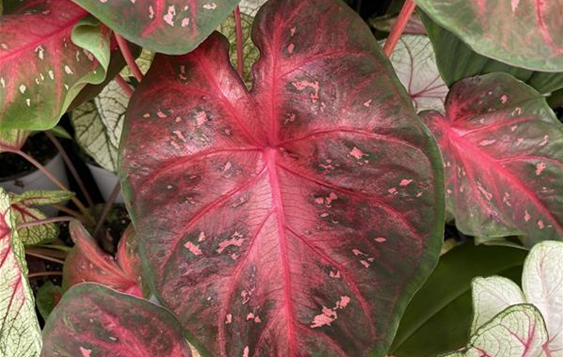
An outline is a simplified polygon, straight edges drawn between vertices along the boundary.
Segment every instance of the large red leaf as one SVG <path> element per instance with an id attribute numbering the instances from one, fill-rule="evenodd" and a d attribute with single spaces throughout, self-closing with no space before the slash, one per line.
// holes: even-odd
<path id="1" fill-rule="evenodd" d="M 546 103 L 544 97 L 523 83 L 506 74 L 497 73 L 463 80 L 453 86 L 446 100 L 446 116 L 436 112 L 426 112 L 421 115 L 435 135 L 442 150 L 446 175 L 446 202 L 455 217 L 457 227 L 466 234 L 488 237 L 495 237 L 511 235 L 527 235 L 526 244 L 531 245 L 544 239 L 563 239 L 563 127 Z"/>
<path id="2" fill-rule="evenodd" d="M 409 100 L 366 25 L 346 5 L 334 0 L 279 0 L 267 2 L 255 20 L 253 35 L 262 55 L 254 67 L 254 89 L 250 94 L 229 63 L 227 39 L 216 33 L 187 56 L 158 56 L 131 100 L 124 128 L 121 155 L 123 182 L 152 288 L 162 302 L 177 315 L 197 346 L 215 356 L 358 356 L 385 353 L 407 302 L 435 265 L 440 244 L 443 221 L 441 164 L 435 142 L 415 115 Z"/>
<path id="3" fill-rule="evenodd" d="M 84 283 L 74 287 L 65 294 L 50 316 L 43 331 L 44 344 L 41 357 L 139 357 L 143 356 L 158 357 L 191 357 L 190 349 L 182 334 L 182 330 L 179 323 L 169 311 L 148 301 L 124 294 L 98 284 Z"/>
<path id="4" fill-rule="evenodd" d="M 93 282 L 100 283 L 128 294 L 141 297 L 142 295 L 140 272 L 140 263 L 137 256 L 134 230 L 131 228 L 127 229 L 120 241 L 117 254 L 115 258 L 103 251 L 82 225 L 77 220 L 70 223 L 70 233 L 75 245 L 65 260 L 63 272 L 63 286 L 65 290 L 77 284 L 84 282 Z"/>
<path id="5" fill-rule="evenodd" d="M 192 50 L 216 29 L 221 23 L 234 9 L 240 0 L 122 0 L 118 1 L 82 0 L 72 0 L 93 14 L 114 30 L 133 42 L 154 51 L 171 54 L 183 54 Z"/>
<path id="6" fill-rule="evenodd" d="M 87 12 L 68 0 L 24 0 L 5 0 L 4 15 L 0 15 L 0 128 L 35 129 L 39 130 L 48 129 L 54 126 L 74 98 L 86 83 L 99 83 L 104 80 L 106 63 L 100 64 L 99 57 L 104 56 L 109 44 L 109 29 L 91 22 L 81 23 L 82 31 L 78 37 L 89 51 L 75 45 L 71 39 L 72 32 L 76 25 L 87 16 Z"/>
<path id="7" fill-rule="evenodd" d="M 444 28 L 458 36 L 476 52 L 490 58 L 519 67 L 534 70 L 549 72 L 563 72 L 563 37 L 562 33 L 563 23 L 563 0 L 414 0 L 417 4 L 433 19 Z"/>

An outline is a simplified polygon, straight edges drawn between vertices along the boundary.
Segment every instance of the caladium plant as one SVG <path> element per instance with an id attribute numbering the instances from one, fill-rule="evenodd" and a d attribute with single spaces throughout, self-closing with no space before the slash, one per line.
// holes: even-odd
<path id="1" fill-rule="evenodd" d="M 121 357 L 147 356 L 156 357 L 191 357 L 191 351 L 183 336 L 179 323 L 170 312 L 148 301 L 124 294 L 98 284 L 84 283 L 76 286 L 64 295 L 60 303 L 55 309 L 44 330 L 45 345 L 41 353 L 41 357 L 53 357 L 57 356 L 80 357 L 112 356 Z"/>
<path id="2" fill-rule="evenodd" d="M 109 30 L 93 18 L 89 17 L 87 12 L 67 0 L 50 1 L 46 0 L 4 0 L 3 14 L 0 18 L 0 129 L 48 129 L 54 126 L 70 104 L 72 100 L 87 83 L 99 83 L 103 81 L 109 61 Z M 40 24 L 35 31 L 29 31 L 29 25 Z"/>
<path id="3" fill-rule="evenodd" d="M 563 126 L 545 102 L 545 98 L 528 86 L 505 74 L 498 73 L 462 80 L 453 86 L 446 100 L 446 115 L 435 112 L 423 112 L 422 117 L 436 137 L 442 151 L 446 173 L 446 196 L 448 209 L 454 214 L 458 228 L 467 234 L 494 237 L 513 235 L 523 235 L 525 244 L 529 246 L 546 239 L 563 239 L 563 167 Z"/>
<path id="4" fill-rule="evenodd" d="M 73 221 L 70 225 L 70 233 L 75 245 L 66 259 L 63 274 L 63 289 L 68 289 L 74 285 L 84 282 L 96 282 L 128 294 L 141 297 L 143 294 L 140 273 L 140 264 L 137 250 L 138 244 L 135 237 L 135 233 L 132 227 L 126 230 L 120 241 L 115 258 L 104 252 L 93 238 L 79 222 Z"/>
<path id="5" fill-rule="evenodd" d="M 36 191 L 19 196 L 0 193 L 4 221 L 0 221 L 0 298 L 0 357 L 190 356 L 190 346 L 205 356 L 374 356 L 421 357 L 459 349 L 457 356 L 557 355 L 560 351 L 560 280 L 560 243 L 544 241 L 563 239 L 563 127 L 545 101 L 555 108 L 563 104 L 559 11 L 562 1 L 494 0 L 471 2 L 431 0 L 368 2 L 355 0 L 244 0 L 201 0 L 3 0 L 0 9 L 0 153 L 9 152 L 27 160 L 62 189 L 59 193 Z M 60 152 L 81 191 L 76 196 L 28 152 L 24 143 L 31 133 L 53 127 L 65 112 L 73 110 L 74 132 L 64 116 L 56 132 L 71 140 L 64 126 L 95 161 L 120 176 L 133 226 L 126 230 L 116 250 L 104 225 L 121 185 L 117 184 L 99 211 L 72 162 L 76 159 L 51 132 L 47 135 Z M 62 206 L 59 218 L 40 215 L 35 206 L 70 198 L 74 205 Z M 475 320 L 469 337 L 472 278 L 487 272 L 505 276 L 474 280 Z M 522 278 L 524 293 L 516 286 L 525 254 L 521 243 L 532 250 L 524 271 L 538 274 Z M 59 233 L 55 223 L 74 219 L 69 228 L 74 247 L 64 236 L 45 244 Z M 383 15 L 390 22 L 372 33 L 364 21 Z M 32 287 L 40 314 L 46 319 L 42 340 L 34 310 Z M 0 157 L 0 172 L 12 174 L 11 158 Z M 471 247 L 471 243 L 504 244 L 521 248 Z M 432 277 L 439 255 L 460 242 L 469 241 L 442 257 Z M 401 322 L 400 332 L 394 336 L 407 304 L 424 282 Z M 445 341 L 439 345 L 425 337 L 438 332 Z M 417 3 L 423 20 L 409 21 Z M 500 9 L 511 9 L 505 18 L 489 15 Z M 443 235 L 445 207 L 451 218 Z M 372 5 L 383 11 L 365 14 Z M 24 252 L 31 258 L 28 275 Z M 413 28 L 417 36 L 400 36 Z"/>
<path id="6" fill-rule="evenodd" d="M 465 353 L 455 353 L 447 356 L 483 355 L 530 356 L 557 356 L 563 352 L 563 242 L 546 241 L 536 245 L 530 252 L 525 262 L 522 277 L 523 292 L 512 280 L 498 276 L 475 279 L 472 284 L 474 315 L 471 341 Z"/>
<path id="7" fill-rule="evenodd" d="M 433 140 L 418 120 L 388 61 L 383 57 L 367 26 L 349 9 L 337 1 L 271 1 L 262 7 L 255 20 L 252 36 L 262 55 L 253 68 L 254 86 L 250 93 L 229 63 L 227 40 L 215 32 L 192 53 L 176 57 L 157 55 L 152 66 L 131 99 L 124 126 L 121 157 L 124 190 L 139 238 L 149 284 L 161 302 L 175 313 L 197 347 L 212 355 L 361 355 L 386 352 L 404 305 L 435 265 L 443 221 L 441 163 Z M 173 92 L 155 97 L 164 88 L 173 88 Z M 312 16 L 320 19 L 314 26 L 306 20 Z M 353 34 L 334 29 L 357 28 Z"/>

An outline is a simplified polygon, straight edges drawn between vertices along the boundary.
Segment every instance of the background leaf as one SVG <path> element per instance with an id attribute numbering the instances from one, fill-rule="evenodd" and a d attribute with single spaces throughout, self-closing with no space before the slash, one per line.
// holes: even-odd
<path id="1" fill-rule="evenodd" d="M 540 241 L 550 239 L 563 240 L 563 232 L 563 176 L 563 126 L 538 92 L 507 74 L 498 73 L 462 80 L 453 86 L 446 99 L 446 116 L 431 111 L 422 113 L 422 117 L 436 137 L 442 151 L 446 172 L 446 201 L 448 209 L 454 214 L 457 228 L 465 234 L 490 238 L 514 235 L 525 236 L 524 243 L 529 247 Z"/>
<path id="2" fill-rule="evenodd" d="M 184 54 L 193 50 L 233 11 L 240 0 L 167 0 L 166 2 L 154 0 L 120 1 L 73 0 L 115 31 L 134 43 L 153 51 L 171 54 Z"/>
<path id="3" fill-rule="evenodd" d="M 548 347 L 553 356 L 563 353 L 563 243 L 550 241 L 546 241 L 534 246 L 525 262 L 524 271 L 522 278 L 522 285 L 527 301 L 534 304 L 541 312 L 545 321 L 549 337 Z"/>
<path id="4" fill-rule="evenodd" d="M 462 79 L 469 77 L 496 72 L 504 72 L 508 73 L 531 86 L 539 92 L 543 94 L 551 92 L 563 87 L 563 73 L 558 73 L 534 71 L 512 66 L 481 55 L 475 52 L 455 35 L 440 26 L 422 11 L 418 11 L 423 22 L 436 54 L 436 62 L 441 75 L 444 81 L 450 86 L 454 83 Z"/>
<path id="5" fill-rule="evenodd" d="M 73 111 L 70 116 L 73 125 L 75 130 L 75 137 L 77 142 L 86 153 L 91 157 L 102 167 L 112 172 L 117 172 L 117 160 L 118 150 L 126 108 L 129 102 L 129 98 L 115 81 L 111 81 L 101 92 L 100 94 L 91 101 L 84 103 Z"/>
<path id="6" fill-rule="evenodd" d="M 108 56 L 101 56 L 110 48 L 101 44 L 109 43 L 109 30 L 102 26 L 91 26 L 91 22 L 85 23 L 86 12 L 77 6 L 66 0 L 51 1 L 29 0 L 23 1 L 10 0 L 3 3 L 6 7 L 4 14 L 0 18 L 0 131 L 8 129 L 27 129 L 42 130 L 52 128 L 69 106 L 72 100 L 87 83 L 101 83 L 105 77 Z M 89 40 L 81 43 L 88 46 L 84 49 L 76 45 L 70 40 L 74 30 L 81 34 L 86 27 Z M 36 26 L 32 32 L 29 26 Z"/>
<path id="7" fill-rule="evenodd" d="M 439 73 L 436 64 L 436 60 L 429 38 L 423 35 L 402 35 L 390 58 L 397 75 L 405 88 L 411 99 L 414 107 L 416 111 L 433 110 L 444 111 L 444 103 L 448 90 Z M 382 46 L 386 41 L 381 41 Z"/>
<path id="8" fill-rule="evenodd" d="M 46 281 L 39 289 L 37 293 L 36 303 L 39 311 L 44 320 L 46 321 L 51 313 L 59 302 L 62 296 L 62 289 L 59 285 L 55 285 L 50 281 Z"/>
<path id="9" fill-rule="evenodd" d="M 441 26 L 452 32 L 466 43 L 475 51 L 487 57 L 522 68 L 552 72 L 563 72 L 563 36 L 561 36 L 561 19 L 560 15 L 563 11 L 563 0 L 538 1 L 534 0 L 517 0 L 511 1 L 503 0 L 481 1 L 453 0 L 415 0 L 418 6 Z"/>
<path id="10" fill-rule="evenodd" d="M 41 356 L 45 357 L 54 356 L 66 357 L 89 356 L 140 356 L 163 357 L 182 356 L 191 357 L 191 353 L 178 322 L 168 311 L 148 301 L 118 292 L 98 284 L 84 283 L 74 287 L 66 293 L 49 318 L 43 331 L 44 347 Z"/>
<path id="11" fill-rule="evenodd" d="M 489 322 L 476 331 L 464 351 L 451 353 L 443 356 L 454 357 L 495 356 L 522 357 L 537 357 L 544 356 L 543 345 L 547 340 L 547 332 L 541 314 L 537 308 L 530 304 L 520 304 L 508 307 Z"/>
<path id="12" fill-rule="evenodd" d="M 31 357 L 38 356 L 41 350 L 41 332 L 35 311 L 34 297 L 27 280 L 27 269 L 24 248 L 14 229 L 14 223 L 10 207 L 9 195 L 0 187 L 0 254 L 1 258 L 0 263 L 0 356 L 21 357 Z"/>
<path id="13" fill-rule="evenodd" d="M 70 233 L 75 245 L 67 256 L 63 270 L 63 288 L 65 291 L 69 289 L 73 286 L 85 282 L 91 282 L 100 283 L 112 288 L 131 295 L 142 296 L 139 272 L 139 263 L 135 262 L 136 258 L 133 254 L 132 250 L 121 251 L 118 256 L 118 260 L 101 249 L 98 244 L 86 230 L 77 220 L 70 223 Z M 124 236 L 132 239 L 132 233 Z M 122 250 L 128 247 L 120 245 Z"/>
<path id="14" fill-rule="evenodd" d="M 389 354 L 399 357 L 430 357 L 462 347 L 467 343 L 470 333 L 472 310 L 471 282 L 475 277 L 497 275 L 508 277 L 518 282 L 521 276 L 522 268 L 527 252 L 520 249 L 502 247 L 476 246 L 468 242 L 449 251 L 441 257 L 437 266 L 432 274 L 410 302 L 401 321 Z"/>

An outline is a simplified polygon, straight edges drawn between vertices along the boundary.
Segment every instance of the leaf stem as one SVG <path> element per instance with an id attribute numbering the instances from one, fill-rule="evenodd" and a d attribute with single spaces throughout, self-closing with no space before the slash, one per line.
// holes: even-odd
<path id="1" fill-rule="evenodd" d="M 62 260 L 66 259 L 67 254 L 69 253 L 72 248 L 66 246 L 51 244 L 47 244 L 43 245 L 39 244 L 39 245 L 30 246 L 26 247 L 26 252 L 31 252 L 33 253 L 60 259 Z"/>
<path id="2" fill-rule="evenodd" d="M 237 65 L 237 70 L 242 80 L 244 77 L 244 63 L 243 42 L 243 38 L 240 9 L 238 5 L 234 11 L 235 28 L 236 34 L 236 43 Z"/>
<path id="3" fill-rule="evenodd" d="M 143 78 L 142 72 L 135 61 L 135 59 L 132 54 L 128 45 L 128 42 L 122 37 L 119 34 L 115 33 L 116 40 L 126 62 L 131 71 L 138 82 L 141 82 Z"/>
<path id="4" fill-rule="evenodd" d="M 64 274 L 60 271 L 44 271 L 46 272 L 33 273 L 28 275 L 28 279 L 30 279 L 48 276 L 61 276 Z"/>
<path id="5" fill-rule="evenodd" d="M 119 73 L 114 79 L 116 82 L 121 88 L 130 99 L 133 93 L 133 89 Z"/>
<path id="6" fill-rule="evenodd" d="M 62 260 L 54 258 L 40 254 L 32 252 L 27 252 L 26 250 L 26 255 L 27 255 L 39 258 L 45 260 L 57 263 L 63 265 L 64 265 L 65 262 Z"/>
<path id="7" fill-rule="evenodd" d="M 119 180 L 113 189 L 107 201 L 104 206 L 101 214 L 98 221 L 93 233 L 93 237 L 97 238 L 103 226 L 105 220 L 110 211 L 112 206 L 121 190 L 121 189 L 120 185 Z"/>
<path id="8" fill-rule="evenodd" d="M 37 161 L 32 157 L 21 150 L 10 150 L 6 149 L 7 152 L 11 152 L 16 154 L 20 156 L 32 164 L 57 186 L 62 190 L 68 192 L 72 192 L 63 184 L 47 169 L 42 164 Z M 72 201 L 79 209 L 88 221 L 92 223 L 95 223 L 87 208 L 74 196 L 71 199 Z"/>
<path id="9" fill-rule="evenodd" d="M 61 211 L 65 213 L 74 217 L 79 220 L 83 223 L 86 221 L 85 217 L 81 214 L 80 213 L 65 206 L 54 204 L 52 206 Z"/>
<path id="10" fill-rule="evenodd" d="M 75 179 L 87 202 L 89 207 L 93 207 L 94 203 L 85 187 L 84 183 L 81 178 L 76 169 L 65 150 L 58 139 L 50 132 L 46 131 L 45 133 L 48 137 L 53 143 L 61 155 L 68 168 L 72 175 Z"/>
<path id="11" fill-rule="evenodd" d="M 19 230 L 25 228 L 41 225 L 52 223 L 62 222 L 66 222 L 74 220 L 75 219 L 73 217 L 65 216 L 62 217 L 52 217 L 44 219 L 26 222 L 21 223 L 17 225 L 16 229 Z"/>
<path id="12" fill-rule="evenodd" d="M 403 32 L 416 6 L 416 4 L 411 0 L 406 0 L 396 21 L 392 28 L 383 48 L 383 51 L 387 57 L 389 57 L 398 43 L 399 39 Z"/>

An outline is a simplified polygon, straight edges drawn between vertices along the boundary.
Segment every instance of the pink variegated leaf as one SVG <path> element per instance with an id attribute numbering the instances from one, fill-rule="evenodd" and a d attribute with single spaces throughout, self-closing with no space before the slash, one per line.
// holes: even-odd
<path id="1" fill-rule="evenodd" d="M 72 288 L 63 295 L 62 299 L 50 315 L 43 332 L 44 346 L 40 357 L 139 357 L 143 356 L 158 357 L 191 357 L 190 349 L 182 334 L 180 325 L 173 315 L 165 309 L 146 300 L 118 292 L 99 284 L 83 283 Z"/>
<path id="2" fill-rule="evenodd" d="M 140 268 L 137 256 L 131 241 L 135 234 L 132 229 L 128 229 L 121 241 L 119 247 L 118 254 L 115 258 L 102 250 L 94 239 L 78 221 L 73 221 L 70 225 L 70 234 L 75 243 L 75 247 L 71 251 L 66 259 L 63 271 L 63 289 L 68 289 L 74 285 L 84 282 L 93 282 L 100 283 L 125 293 L 137 296 L 142 296 L 140 280 Z"/>
<path id="3" fill-rule="evenodd" d="M 380 356 L 386 352 L 406 303 L 432 270 L 438 255 L 443 228 L 441 164 L 435 143 L 416 115 L 396 76 L 365 23 L 347 5 L 335 0 L 271 0 L 262 7 L 255 20 L 252 37 L 262 54 L 253 67 L 254 87 L 250 93 L 229 62 L 227 39 L 214 33 L 194 51 L 184 56 L 158 56 L 129 103 L 120 152 L 124 190 L 139 239 L 144 271 L 155 295 L 175 313 L 204 355 L 223 356 Z"/>
<path id="4" fill-rule="evenodd" d="M 488 238 L 515 235 L 525 236 L 525 244 L 530 246 L 539 241 L 550 239 L 563 240 L 563 127 L 545 101 L 544 97 L 523 83 L 506 74 L 498 73 L 462 80 L 453 86 L 447 98 L 445 115 L 434 112 L 426 112 L 422 114 L 423 119 L 435 135 L 442 150 L 446 172 L 446 205 L 455 217 L 457 227 L 464 233 Z"/>
<path id="5" fill-rule="evenodd" d="M 103 81 L 109 60 L 109 29 L 91 17 L 87 17 L 88 13 L 68 0 L 4 0 L 4 13 L 0 17 L 0 131 L 11 129 L 28 129 L 43 130 L 53 127 L 78 93 L 88 83 L 99 83 Z"/>
<path id="6" fill-rule="evenodd" d="M 171 54 L 184 54 L 196 48 L 226 17 L 230 15 L 240 0 L 139 0 L 133 1 L 127 0 L 111 1 L 89 0 L 72 0 L 78 4 L 98 18 L 105 24 L 134 43 L 154 51 Z"/>

